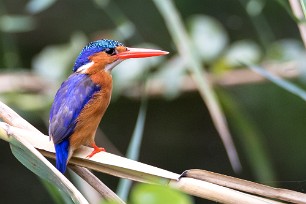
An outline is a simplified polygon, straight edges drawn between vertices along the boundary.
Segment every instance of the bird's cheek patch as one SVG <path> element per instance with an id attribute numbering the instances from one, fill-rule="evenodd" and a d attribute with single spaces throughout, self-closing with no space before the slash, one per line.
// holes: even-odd
<path id="1" fill-rule="evenodd" d="M 104 66 L 113 62 L 117 60 L 119 58 L 115 55 L 111 56 L 107 54 L 104 52 L 100 52 L 95 54 L 92 56 L 88 58 L 96 64 L 100 64 L 98 65 Z"/>

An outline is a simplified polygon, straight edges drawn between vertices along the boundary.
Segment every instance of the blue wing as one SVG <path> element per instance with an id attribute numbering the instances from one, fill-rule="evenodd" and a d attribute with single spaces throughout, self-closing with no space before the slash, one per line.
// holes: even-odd
<path id="1" fill-rule="evenodd" d="M 53 103 L 51 108 L 49 122 L 49 135 L 52 137 L 54 144 L 58 144 L 64 140 L 68 139 L 73 132 L 77 122 L 76 120 L 81 111 L 95 93 L 102 88 L 98 85 L 94 84 L 88 75 L 85 74 L 73 73 L 67 80 L 63 82 L 60 88 L 57 92 Z"/>

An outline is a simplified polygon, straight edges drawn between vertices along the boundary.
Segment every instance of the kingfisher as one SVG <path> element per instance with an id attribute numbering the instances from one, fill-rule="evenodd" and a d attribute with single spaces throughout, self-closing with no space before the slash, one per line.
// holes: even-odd
<path id="1" fill-rule="evenodd" d="M 106 150 L 97 146 L 94 141 L 96 130 L 110 102 L 112 90 L 112 77 L 111 72 L 114 67 L 126 59 L 159 56 L 168 54 L 168 52 L 154 49 L 134 48 L 127 47 L 118 41 L 106 39 L 102 39 L 90 43 L 84 47 L 74 63 L 73 72 L 61 85 L 55 96 L 54 101 L 51 107 L 49 121 L 49 134 L 54 144 L 56 153 L 56 167 L 60 172 L 65 173 L 67 164 L 74 151 L 83 145 L 94 147 L 93 150 L 87 157 L 91 157 L 97 153 Z"/>

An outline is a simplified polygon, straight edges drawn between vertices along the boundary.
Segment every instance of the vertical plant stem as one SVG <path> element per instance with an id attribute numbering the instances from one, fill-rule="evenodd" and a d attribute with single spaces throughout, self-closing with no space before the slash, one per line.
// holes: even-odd
<path id="1" fill-rule="evenodd" d="M 262 12 L 261 12 L 254 14 L 253 14 L 247 9 L 248 5 L 251 2 L 248 0 L 240 0 L 240 2 L 245 8 L 247 14 L 249 15 L 251 23 L 252 23 L 259 38 L 261 44 L 264 49 L 267 50 L 270 43 L 274 41 L 275 37 L 272 30 L 267 21 L 265 17 Z M 258 4 L 263 4 L 263 2 L 259 1 Z M 253 1 L 254 2 L 257 0 Z"/>
<path id="2" fill-rule="evenodd" d="M 289 0 L 289 2 L 291 6 L 291 8 L 296 18 L 300 20 L 305 18 L 302 7 L 299 0 Z M 306 23 L 305 21 L 301 21 L 298 23 L 298 27 L 300 32 L 301 37 L 305 47 L 306 47 Z"/>
<path id="3" fill-rule="evenodd" d="M 218 95 L 222 99 L 224 110 L 228 113 L 229 117 L 229 121 L 233 124 L 235 129 L 237 133 L 237 138 L 240 142 L 246 158 L 254 174 L 257 181 L 260 181 L 260 183 L 265 183 L 269 181 L 273 181 L 277 180 L 273 167 L 273 163 L 270 157 L 269 150 L 265 145 L 265 137 L 256 126 L 248 115 L 239 105 L 235 98 L 225 91 L 218 88 Z"/>
<path id="4" fill-rule="evenodd" d="M 193 79 L 197 85 L 199 91 L 203 99 L 207 106 L 211 116 L 214 124 L 224 144 L 230 161 L 235 172 L 239 172 L 241 170 L 241 166 L 236 149 L 232 140 L 225 117 L 221 109 L 217 98 L 207 78 L 206 72 L 202 70 L 202 66 L 200 61 L 195 53 L 191 43 L 178 12 L 174 6 L 173 1 L 169 0 L 153 0 L 159 10 L 165 21 L 168 29 L 174 41 L 181 56 L 186 62 L 189 66 L 189 70 Z"/>
<path id="5" fill-rule="evenodd" d="M 259 74 L 272 82 L 287 91 L 301 98 L 306 101 L 306 93 L 303 89 L 288 81 L 287 81 L 280 77 L 271 73 L 265 69 L 261 67 L 253 65 L 245 65 L 249 68 L 255 72 Z"/>
<path id="6" fill-rule="evenodd" d="M 15 37 L 12 33 L 8 33 L 0 31 L 0 35 L 2 47 L 1 48 L 2 52 L 3 66 L 8 69 L 13 68 L 20 66 L 20 57 L 18 53 L 18 49 L 15 40 L 16 42 Z M 2 0 L 0 0 L 0 16 L 2 16 L 6 14 L 7 13 L 6 10 L 4 3 Z"/>
<path id="7" fill-rule="evenodd" d="M 141 104 L 140 108 L 135 127 L 127 152 L 126 157 L 133 160 L 138 160 L 142 141 L 145 122 L 147 110 L 147 96 L 145 93 L 142 98 Z M 118 194 L 120 198 L 126 201 L 128 196 L 128 194 L 132 184 L 131 180 L 124 179 L 120 179 L 118 186 L 117 193 Z"/>
<path id="8" fill-rule="evenodd" d="M 118 204 L 125 204 L 125 202 L 123 201 L 110 189 L 101 181 L 99 180 L 98 182 L 92 183 L 90 185 L 99 192 L 102 197 L 106 200 L 110 201 L 114 201 Z M 78 166 L 73 165 L 69 165 L 69 169 L 70 168 L 79 176 L 85 180 L 89 178 L 93 178 L 94 176 L 94 174 L 84 168 L 78 168 Z M 87 181 L 89 184 L 90 182 Z"/>

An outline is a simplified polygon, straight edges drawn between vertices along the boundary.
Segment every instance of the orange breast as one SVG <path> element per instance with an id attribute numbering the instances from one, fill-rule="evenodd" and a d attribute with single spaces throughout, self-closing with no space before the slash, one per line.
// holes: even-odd
<path id="1" fill-rule="evenodd" d="M 111 98 L 112 86 L 112 76 L 107 72 L 102 70 L 90 76 L 92 80 L 95 84 L 99 84 L 101 86 L 101 90 L 94 94 L 93 98 L 87 103 L 81 112 L 77 120 L 77 124 L 73 133 L 70 138 L 70 147 L 72 151 L 73 151 L 82 145 L 91 145 L 94 141 L 95 133 L 98 126 L 109 104 Z"/>

